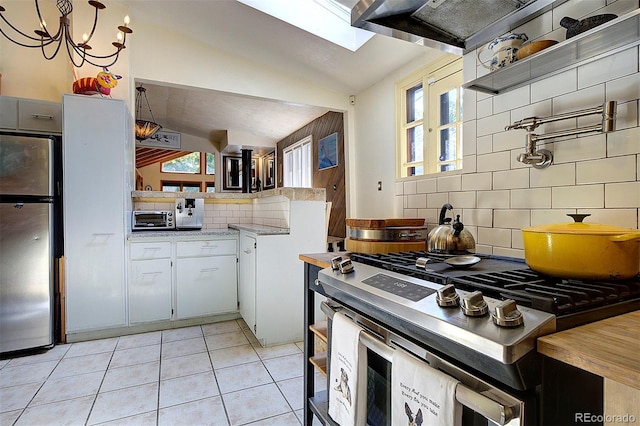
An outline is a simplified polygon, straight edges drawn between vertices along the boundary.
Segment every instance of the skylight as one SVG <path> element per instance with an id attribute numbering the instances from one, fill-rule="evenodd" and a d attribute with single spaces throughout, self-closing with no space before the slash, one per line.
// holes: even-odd
<path id="1" fill-rule="evenodd" d="M 237 0 L 240 2 L 279 19 L 326 40 L 350 50 L 355 51 L 367 42 L 374 34 L 368 31 L 350 26 L 350 9 L 334 0 Z"/>

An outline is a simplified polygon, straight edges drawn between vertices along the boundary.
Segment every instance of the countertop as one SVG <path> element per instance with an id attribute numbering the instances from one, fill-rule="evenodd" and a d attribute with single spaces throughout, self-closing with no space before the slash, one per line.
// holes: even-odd
<path id="1" fill-rule="evenodd" d="M 139 240 L 153 238 L 171 238 L 175 237 L 188 238 L 217 237 L 226 236 L 237 236 L 239 232 L 233 229 L 204 229 L 200 230 L 170 230 L 136 231 L 129 234 L 127 238 L 129 240 Z"/>
<path id="2" fill-rule="evenodd" d="M 640 310 L 632 312 L 574 328 L 542 337 L 537 340 L 538 352 L 581 369 L 636 389 L 640 389 Z"/>
<path id="3" fill-rule="evenodd" d="M 287 228 L 281 228 L 263 225 L 255 224 L 229 224 L 228 227 L 234 230 L 242 230 L 254 233 L 258 235 L 288 235 L 291 231 Z"/>
<path id="4" fill-rule="evenodd" d="M 330 264 L 331 259 L 337 256 L 341 256 L 345 258 L 349 256 L 350 252 L 342 251 L 340 252 L 331 252 L 308 254 L 300 254 L 299 259 L 307 263 L 309 263 L 322 268 L 331 267 L 331 262 Z"/>

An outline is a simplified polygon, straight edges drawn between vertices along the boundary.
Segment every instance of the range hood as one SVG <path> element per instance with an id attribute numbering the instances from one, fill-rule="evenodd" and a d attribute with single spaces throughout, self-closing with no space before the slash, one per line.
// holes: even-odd
<path id="1" fill-rule="evenodd" d="M 567 0 L 360 0 L 353 8 L 351 14 L 352 25 L 372 32 L 422 44 L 454 54 L 461 55 L 472 50 L 528 21 L 552 8 L 554 3 L 558 4 Z"/>

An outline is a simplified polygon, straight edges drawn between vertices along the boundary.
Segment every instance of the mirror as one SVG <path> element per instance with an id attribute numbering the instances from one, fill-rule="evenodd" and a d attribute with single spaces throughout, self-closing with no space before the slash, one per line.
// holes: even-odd
<path id="1" fill-rule="evenodd" d="M 223 190 L 235 190 L 242 189 L 242 178 L 241 174 L 242 170 L 242 157 L 223 156 L 223 173 L 224 177 L 223 184 Z"/>
<path id="2" fill-rule="evenodd" d="M 263 158 L 263 164 L 264 176 L 263 180 L 264 184 L 264 189 L 271 189 L 275 187 L 275 151 L 274 151 Z"/>

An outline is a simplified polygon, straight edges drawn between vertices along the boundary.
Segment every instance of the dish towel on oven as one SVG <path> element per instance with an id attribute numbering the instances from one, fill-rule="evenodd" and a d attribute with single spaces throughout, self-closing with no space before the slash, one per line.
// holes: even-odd
<path id="1" fill-rule="evenodd" d="M 405 351 L 399 349 L 394 351 L 392 363 L 391 411 L 392 425 L 408 424 L 412 425 L 445 426 L 457 426 L 462 424 L 462 407 L 455 397 L 456 387 L 459 382 L 452 377 L 430 366 L 427 362 L 414 357 Z"/>
<path id="2" fill-rule="evenodd" d="M 367 350 L 360 342 L 360 333 L 362 329 L 343 314 L 335 313 L 332 322 L 331 352 L 329 390 L 329 402 L 328 415 L 341 426 L 362 425 L 366 423 Z"/>

